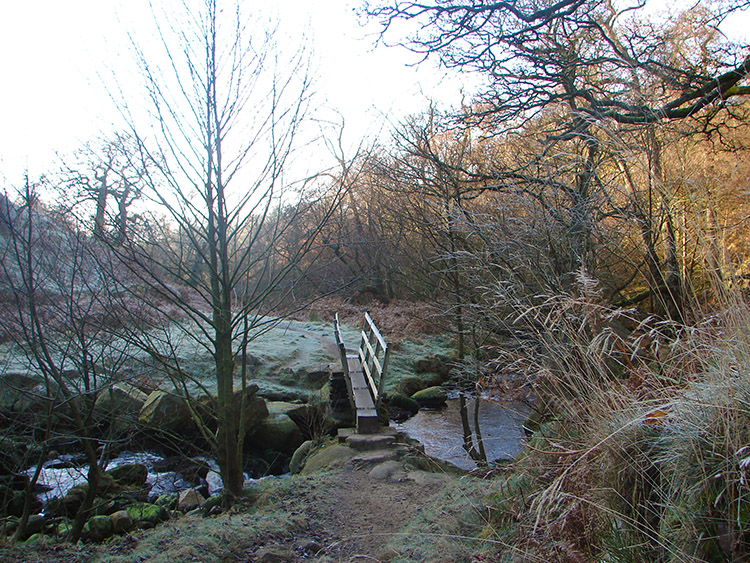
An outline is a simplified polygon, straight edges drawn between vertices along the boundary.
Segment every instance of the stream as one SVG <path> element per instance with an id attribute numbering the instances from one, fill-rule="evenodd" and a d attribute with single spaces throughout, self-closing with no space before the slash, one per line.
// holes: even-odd
<path id="1" fill-rule="evenodd" d="M 463 436 L 458 399 L 449 399 L 446 406 L 440 409 L 422 409 L 414 416 L 401 423 L 394 424 L 395 428 L 423 444 L 427 455 L 447 461 L 463 469 L 470 470 L 477 466 L 463 448 Z M 492 401 L 482 398 L 480 405 L 480 425 L 488 461 L 511 460 L 523 449 L 525 436 L 522 427 L 530 412 L 529 406 L 519 401 Z M 470 424 L 473 428 L 473 414 L 475 398 L 467 399 Z"/>
<path id="2" fill-rule="evenodd" d="M 446 406 L 440 409 L 422 409 L 414 416 L 401 423 L 395 423 L 394 427 L 423 444 L 427 454 L 467 470 L 473 469 L 477 466 L 464 450 L 462 444 L 462 429 L 458 399 L 449 399 Z M 526 404 L 516 401 L 499 402 L 481 399 L 480 410 L 480 423 L 488 461 L 513 459 L 523 448 L 525 438 L 522 426 L 531 410 Z M 177 492 L 200 485 L 178 471 L 164 470 L 164 455 L 148 451 L 138 452 L 124 451 L 110 461 L 107 470 L 128 463 L 140 463 L 148 469 L 147 483 L 150 488 L 150 496 Z M 44 503 L 54 497 L 62 497 L 72 487 L 86 482 L 87 467 L 74 464 L 70 456 L 63 455 L 45 463 L 41 471 L 38 483 L 44 491 L 36 496 Z M 222 488 L 218 465 L 212 458 L 198 457 L 192 460 L 208 467 L 205 479 L 209 494 L 214 494 Z M 473 411 L 475 398 L 467 399 L 470 419 L 473 426 Z M 33 465 L 24 472 L 31 477 L 36 469 Z M 246 484 L 256 481 L 246 475 Z"/>
<path id="3" fill-rule="evenodd" d="M 199 485 L 178 472 L 158 469 L 161 464 L 165 461 L 165 457 L 154 452 L 136 452 L 124 451 L 110 461 L 107 467 L 108 471 L 126 463 L 138 463 L 146 466 L 148 471 L 147 484 L 150 488 L 149 496 L 157 496 L 161 494 L 179 492 Z M 43 465 L 38 482 L 43 490 L 36 498 L 45 503 L 54 497 L 63 497 L 68 490 L 74 486 L 86 483 L 88 467 L 70 463 L 66 454 L 49 461 Z M 213 495 L 223 487 L 216 461 L 206 457 L 200 457 L 193 460 L 209 466 L 205 479 L 209 494 Z M 30 477 L 34 475 L 37 466 L 32 466 L 24 472 Z M 246 482 L 252 481 L 246 475 Z"/>

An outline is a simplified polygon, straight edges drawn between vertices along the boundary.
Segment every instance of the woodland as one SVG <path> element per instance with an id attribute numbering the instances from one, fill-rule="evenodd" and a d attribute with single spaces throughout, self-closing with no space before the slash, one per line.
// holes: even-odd
<path id="1" fill-rule="evenodd" d="M 199 10 L 160 24 L 162 52 L 158 57 L 135 47 L 147 111 L 122 104 L 123 130 L 88 143 L 45 176 L 5 185 L 0 208 L 0 333 L 6 360 L 0 418 L 0 493 L 4 495 L 2 555 L 47 558 L 24 550 L 35 511 L 35 475 L 21 472 L 41 465 L 64 445 L 83 457 L 87 484 L 58 541 L 71 546 L 90 537 L 98 490 L 111 482 L 105 464 L 112 450 L 133 439 L 96 414 L 104 395 L 118 389 L 153 390 L 149 379 L 158 377 L 185 404 L 201 447 L 216 458 L 226 512 L 246 505 L 247 438 L 257 421 L 254 344 L 286 318 L 332 321 L 334 308 L 371 308 L 384 334 L 397 332 L 398 317 L 411 315 L 425 333 L 445 335 L 453 349 L 444 367 L 461 393 L 526 398 L 533 406 L 527 448 L 513 461 L 497 465 L 483 457 L 481 432 L 465 433 L 465 450 L 479 464 L 483 484 L 471 493 L 482 514 L 481 526 L 453 533 L 471 554 L 405 551 L 385 560 L 566 561 L 744 561 L 750 554 L 750 312 L 747 301 L 750 282 L 750 48 L 723 35 L 722 22 L 746 16 L 750 1 L 718 0 L 671 6 L 648 0 L 427 0 L 423 2 L 374 0 L 361 7 L 361 18 L 381 25 L 377 48 L 400 49 L 483 79 L 460 108 L 434 105 L 389 127 L 389 135 L 345 155 L 341 131 L 326 132 L 325 145 L 336 166 L 297 177 L 296 150 L 310 140 L 309 118 L 315 107 L 310 66 L 301 50 L 281 63 L 272 29 L 262 36 L 247 33 L 244 7 L 205 0 Z M 185 364 L 186 344 L 203 353 L 202 365 Z M 169 442 L 169 433 L 151 433 L 149 438 Z"/>

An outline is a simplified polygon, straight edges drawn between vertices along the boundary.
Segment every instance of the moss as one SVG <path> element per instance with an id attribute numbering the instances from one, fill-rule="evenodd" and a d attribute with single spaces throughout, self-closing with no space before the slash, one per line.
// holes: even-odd
<path id="1" fill-rule="evenodd" d="M 308 475 L 316 472 L 329 470 L 340 467 L 354 455 L 351 449 L 345 446 L 334 444 L 321 449 L 310 454 L 308 457 L 304 467 L 300 472 L 304 475 Z"/>
<path id="2" fill-rule="evenodd" d="M 84 526 L 83 531 L 83 536 L 95 542 L 99 542 L 112 536 L 114 532 L 114 528 L 112 519 L 110 516 L 102 515 L 100 516 L 95 516 L 89 519 Z"/>
<path id="3" fill-rule="evenodd" d="M 142 502 L 127 506 L 125 509 L 132 519 L 135 526 L 142 528 L 150 528 L 169 519 L 169 513 L 164 507 L 154 504 Z"/>
<path id="4" fill-rule="evenodd" d="M 422 407 L 435 408 L 445 405 L 447 398 L 447 392 L 441 387 L 437 386 L 433 386 L 414 393 L 411 397 L 414 400 Z"/>

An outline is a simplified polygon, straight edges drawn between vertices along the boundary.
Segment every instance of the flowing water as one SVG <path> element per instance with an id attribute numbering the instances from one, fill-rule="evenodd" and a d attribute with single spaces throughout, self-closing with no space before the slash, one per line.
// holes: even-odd
<path id="1" fill-rule="evenodd" d="M 471 470 L 477 466 L 463 448 L 463 434 L 458 399 L 448 399 L 446 407 L 439 409 L 422 409 L 413 417 L 394 426 L 399 430 L 423 444 L 428 455 L 447 461 L 463 469 Z M 488 461 L 507 460 L 514 458 L 523 448 L 525 435 L 522 427 L 529 414 L 530 408 L 522 402 L 512 401 L 497 402 L 482 398 L 480 405 L 480 425 Z M 470 423 L 473 429 L 474 399 L 467 399 Z"/>
<path id="2" fill-rule="evenodd" d="M 199 485 L 186 479 L 180 472 L 172 471 L 159 471 L 154 467 L 164 460 L 164 457 L 156 453 L 148 452 L 133 452 L 125 451 L 109 462 L 107 469 L 111 469 L 127 463 L 138 463 L 146 466 L 148 472 L 147 483 L 150 487 L 149 496 L 178 492 Z M 40 473 L 38 483 L 46 490 L 38 495 L 39 500 L 46 502 L 54 497 L 62 497 L 72 487 L 86 483 L 88 466 L 73 466 L 64 455 L 45 463 Z M 205 480 L 210 494 L 218 492 L 222 487 L 218 466 L 214 460 L 206 457 L 194 458 L 209 467 Z M 25 473 L 31 477 L 37 467 L 32 466 Z M 246 476 L 247 482 L 251 480 Z"/>

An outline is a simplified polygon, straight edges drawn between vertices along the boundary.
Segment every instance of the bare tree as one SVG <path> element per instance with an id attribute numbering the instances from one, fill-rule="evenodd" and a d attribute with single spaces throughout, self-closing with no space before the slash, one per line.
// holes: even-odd
<path id="1" fill-rule="evenodd" d="M 100 481 L 101 471 L 97 450 L 101 444 L 94 419 L 94 405 L 101 390 L 114 382 L 120 367 L 127 357 L 127 347 L 118 326 L 111 324 L 111 315 L 117 318 L 117 311 L 105 312 L 102 305 L 110 280 L 97 268 L 96 246 L 77 225 L 55 209 L 45 207 L 40 200 L 40 185 L 27 179 L 14 204 L 5 197 L 3 213 L 7 221 L 0 251 L 0 282 L 9 301 L 2 333 L 26 358 L 30 372 L 40 383 L 31 393 L 30 399 L 41 416 L 27 421 L 26 435 L 40 437 L 40 453 L 36 472 L 27 488 L 25 510 L 15 537 L 20 539 L 28 518 L 33 486 L 52 440 L 62 438 L 78 442 L 88 465 L 86 496 L 75 516 L 69 539 L 77 541 L 90 514 Z"/>
<path id="2" fill-rule="evenodd" d="M 366 10 L 370 16 L 382 21 L 385 41 L 390 38 L 389 29 L 403 29 L 395 24 L 403 20 L 413 25 L 409 38 L 396 38 L 396 42 L 426 57 L 435 55 L 445 66 L 482 72 L 489 78 L 489 88 L 480 98 L 483 104 L 479 114 L 495 123 L 516 126 L 552 104 L 570 109 L 570 117 L 557 134 L 567 136 L 582 134 L 596 120 L 607 119 L 623 124 L 643 124 L 702 116 L 709 122 L 721 111 L 737 110 L 731 99 L 750 95 L 750 88 L 743 84 L 750 73 L 750 59 L 740 46 L 705 39 L 716 38 L 718 25 L 738 10 L 748 6 L 747 0 L 725 0 L 709 6 L 699 2 L 676 16 L 678 21 L 644 15 L 645 0 L 614 2 L 606 0 L 564 0 L 542 3 L 435 0 L 424 2 L 376 2 Z M 703 31 L 701 36 L 679 31 L 682 23 Z M 633 88 L 634 84 L 653 88 Z"/>
<path id="3" fill-rule="evenodd" d="M 317 233 L 339 198 L 328 198 L 326 211 L 307 227 L 307 238 L 290 253 L 279 245 L 285 233 L 299 223 L 316 200 L 305 190 L 315 183 L 314 177 L 288 190 L 287 167 L 309 107 L 310 78 L 303 50 L 284 58 L 278 53 L 273 30 L 250 29 L 242 4 L 205 0 L 198 8 L 184 3 L 180 16 L 157 17 L 163 60 L 136 47 L 139 66 L 143 69 L 152 120 L 145 129 L 134 118 L 133 131 L 143 161 L 156 163 L 145 177 L 145 195 L 168 217 L 157 237 L 132 241 L 122 252 L 125 264 L 161 298 L 182 311 L 177 328 L 205 349 L 212 359 L 217 393 L 217 428 L 212 431 L 195 408 L 192 415 L 216 453 L 226 492 L 238 495 L 243 487 L 243 441 L 245 433 L 246 348 L 255 336 L 274 322 L 266 314 L 283 299 L 282 282 L 314 244 Z M 188 376 L 172 346 L 155 349 L 153 340 L 140 338 L 142 343 L 179 378 Z M 236 376 L 243 388 L 238 400 L 233 392 Z M 180 393 L 188 393 L 187 386 L 177 385 Z"/>
<path id="4" fill-rule="evenodd" d="M 129 211 L 133 203 L 139 198 L 142 187 L 142 180 L 150 163 L 142 161 L 134 139 L 128 133 L 118 133 L 110 140 L 105 140 L 98 146 L 91 143 L 86 144 L 77 154 L 77 162 L 65 164 L 63 173 L 64 179 L 62 187 L 73 190 L 76 196 L 73 202 L 74 208 L 80 207 L 87 213 L 93 205 L 93 222 L 92 231 L 95 237 L 101 240 L 108 238 L 117 244 L 124 244 L 128 237 L 131 219 Z M 71 199 L 65 196 L 66 201 Z"/>

